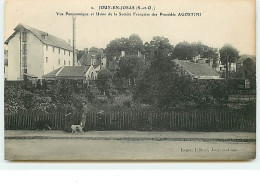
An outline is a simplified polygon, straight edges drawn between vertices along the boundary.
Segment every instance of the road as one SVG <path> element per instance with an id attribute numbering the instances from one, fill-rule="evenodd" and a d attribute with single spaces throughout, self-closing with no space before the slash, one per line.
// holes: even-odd
<path id="1" fill-rule="evenodd" d="M 109 140 L 59 139 L 5 139 L 5 159 L 10 160 L 87 160 L 162 160 L 172 159 L 179 160 L 234 160 L 253 159 L 255 155 L 255 142 L 218 142 L 212 141 L 208 142 L 192 141 L 159 141 L 145 140 L 141 141 L 121 140 Z"/>

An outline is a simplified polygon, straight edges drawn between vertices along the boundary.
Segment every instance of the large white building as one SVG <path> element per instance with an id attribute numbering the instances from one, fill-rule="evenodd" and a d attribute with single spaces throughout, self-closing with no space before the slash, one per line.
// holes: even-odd
<path id="1" fill-rule="evenodd" d="M 78 66 L 79 64 L 77 61 L 77 55 L 75 51 L 75 64 L 73 64 L 73 49 L 71 45 L 64 40 L 49 34 L 46 32 L 41 31 L 23 24 L 19 24 L 14 30 L 16 31 L 4 42 L 8 45 L 8 61 L 7 80 L 22 80 L 25 78 L 35 78 L 42 79 L 42 76 L 54 70 L 64 66 Z"/>

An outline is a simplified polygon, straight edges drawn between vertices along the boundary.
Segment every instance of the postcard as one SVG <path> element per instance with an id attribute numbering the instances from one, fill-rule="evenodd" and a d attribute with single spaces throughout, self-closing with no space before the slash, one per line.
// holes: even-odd
<path id="1" fill-rule="evenodd" d="M 4 102 L 5 160 L 78 160 L 82 161 L 113 160 L 127 161 L 154 160 L 158 161 L 187 160 L 251 160 L 256 158 L 256 2 L 252 0 L 135 0 L 99 0 L 77 0 L 73 1 L 57 0 L 5 0 L 4 46 Z"/>

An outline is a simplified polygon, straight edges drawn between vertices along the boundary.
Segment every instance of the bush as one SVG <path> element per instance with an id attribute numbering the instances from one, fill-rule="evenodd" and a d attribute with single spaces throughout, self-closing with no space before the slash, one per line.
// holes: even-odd
<path id="1" fill-rule="evenodd" d="M 19 85 L 13 86 L 15 85 L 6 85 L 4 89 L 4 94 L 5 112 L 8 113 L 16 113 L 21 111 L 25 111 L 31 103 L 33 99 L 32 93 L 21 88 L 21 86 Z"/>
<path id="2" fill-rule="evenodd" d="M 69 80 L 64 80 L 62 79 L 57 81 L 55 87 L 54 85 L 54 89 L 52 89 L 52 93 L 54 97 L 54 101 L 65 104 L 70 104 L 72 102 L 73 90 L 72 86 L 71 85 Z"/>

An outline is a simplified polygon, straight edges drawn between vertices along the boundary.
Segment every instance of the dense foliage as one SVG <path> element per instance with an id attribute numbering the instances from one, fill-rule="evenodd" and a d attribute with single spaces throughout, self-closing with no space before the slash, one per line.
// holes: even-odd
<path id="1" fill-rule="evenodd" d="M 226 72 L 228 76 L 230 69 L 231 62 L 232 63 L 236 63 L 239 57 L 239 51 L 231 45 L 229 44 L 224 45 L 220 50 L 220 53 L 221 61 L 225 66 L 226 64 Z"/>
<path id="2" fill-rule="evenodd" d="M 76 93 L 73 89 L 71 83 L 67 80 L 56 81 L 49 89 L 34 90 L 36 89 L 27 89 L 20 85 L 5 85 L 4 93 L 5 93 L 4 99 L 5 105 L 5 113 L 14 113 L 27 111 L 52 113 L 53 112 L 61 112 L 65 113 L 75 111 L 81 111 L 83 99 L 85 101 L 92 101 L 94 94 L 94 90 L 93 92 L 91 88 L 83 93 Z"/>
<path id="3" fill-rule="evenodd" d="M 173 59 L 190 60 L 199 55 L 204 58 L 213 59 L 214 63 L 218 57 L 214 49 L 199 42 L 195 43 L 181 42 L 175 46 L 171 45 L 168 38 L 157 36 L 153 37 L 151 41 L 143 43 L 142 39 L 136 34 L 132 34 L 127 38 L 113 39 L 107 46 L 104 51 L 108 61 L 117 60 L 118 64 L 118 68 L 112 72 L 107 70 L 102 70 L 98 73 L 97 80 L 89 85 L 76 90 L 72 82 L 67 80 L 61 80 L 55 81 L 51 87 L 47 87 L 46 83 L 43 84 L 37 83 L 37 90 L 30 90 L 17 85 L 5 85 L 5 112 L 35 111 L 52 112 L 80 112 L 82 108 L 82 102 L 87 101 L 92 102 L 99 109 L 113 110 L 116 109 L 132 109 L 139 106 L 148 108 L 150 110 L 158 110 L 171 111 L 177 109 L 184 109 L 203 108 L 211 106 L 221 106 L 227 104 L 228 98 L 234 91 L 232 81 L 228 80 L 208 80 L 204 81 L 191 79 L 190 76 L 183 74 L 176 65 L 172 61 Z M 234 74 L 229 74 L 230 77 L 255 79 L 256 68 L 255 63 L 252 59 L 248 58 L 243 61 L 240 69 Z M 240 53 L 230 45 L 226 45 L 220 50 L 221 60 L 229 67 L 230 63 L 237 62 Z M 131 85 L 126 88 L 118 89 L 114 87 L 116 82 L 120 82 L 124 81 Z M 89 51 L 99 53 L 101 49 L 93 47 Z M 97 98 L 99 94 L 106 95 L 103 101 Z M 120 57 L 121 51 L 125 51 L 125 57 Z M 79 51 L 79 58 L 83 55 L 84 51 Z"/>
<path id="4" fill-rule="evenodd" d="M 216 60 L 217 56 L 213 50 L 213 48 L 211 48 L 199 42 L 190 44 L 191 43 L 185 42 L 181 42 L 177 44 L 174 49 L 174 58 L 177 58 L 181 60 L 192 60 L 195 56 L 199 55 L 202 57 L 207 58 L 211 58 L 215 60 Z"/>
<path id="5" fill-rule="evenodd" d="M 161 43 L 158 49 L 154 54 L 154 58 L 151 62 L 151 67 L 144 73 L 143 77 L 140 81 L 135 90 L 134 95 L 134 100 L 143 103 L 152 105 L 165 110 L 172 110 L 178 108 L 192 107 L 197 106 L 195 107 L 207 106 L 213 103 L 213 98 L 219 103 L 225 102 L 227 95 L 223 92 L 227 92 L 224 84 L 227 82 L 207 81 L 200 81 L 192 80 L 189 76 L 185 75 L 180 72 L 178 67 L 171 61 L 171 56 L 166 54 L 167 50 L 164 49 L 168 46 Z"/>
<path id="6" fill-rule="evenodd" d="M 136 55 L 136 51 L 143 52 L 143 42 L 140 37 L 136 34 L 133 34 L 128 37 L 130 38 L 123 38 L 112 40 L 107 46 L 105 50 L 106 56 L 107 56 L 107 60 L 111 61 L 112 60 L 115 58 L 119 58 L 121 51 L 125 51 L 125 54 L 128 55 Z"/>

